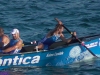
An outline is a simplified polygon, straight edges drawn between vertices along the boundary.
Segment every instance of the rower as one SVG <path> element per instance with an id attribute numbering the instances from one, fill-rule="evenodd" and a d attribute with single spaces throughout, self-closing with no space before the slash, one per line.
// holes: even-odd
<path id="1" fill-rule="evenodd" d="M 67 39 L 64 37 L 63 31 L 64 29 L 62 25 L 63 25 L 61 21 L 57 21 L 58 23 L 55 28 L 48 33 L 43 39 L 39 41 L 38 45 L 35 47 L 35 50 L 39 50 L 37 49 L 42 50 L 48 50 L 50 45 L 54 43 L 60 38 L 63 42 L 70 43 L 73 39 L 73 37 L 71 37 Z M 72 34 L 76 36 L 76 32 L 72 33 Z"/>
<path id="2" fill-rule="evenodd" d="M 0 51 L 1 53 L 3 49 L 7 46 L 10 41 L 10 40 L 8 36 L 4 34 L 4 32 L 3 28 L 0 27 Z"/>
<path id="3" fill-rule="evenodd" d="M 3 53 L 10 54 L 14 54 L 19 53 L 22 48 L 23 41 L 21 39 L 19 35 L 19 30 L 17 29 L 13 29 L 12 33 L 11 31 L 12 37 L 11 41 L 10 39 L 9 47 L 7 49 L 3 50 Z"/>

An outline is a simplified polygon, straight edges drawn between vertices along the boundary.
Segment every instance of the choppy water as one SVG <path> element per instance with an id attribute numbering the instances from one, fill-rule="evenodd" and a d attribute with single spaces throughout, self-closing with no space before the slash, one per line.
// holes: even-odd
<path id="1" fill-rule="evenodd" d="M 75 31 L 76 31 L 79 37 L 88 35 L 99 34 L 100 30 L 100 0 L 0 0 L 0 27 L 3 27 L 5 31 L 5 33 L 9 35 L 11 38 L 10 32 L 11 32 L 13 28 L 18 28 L 20 31 L 20 35 L 23 40 L 27 42 L 28 41 L 38 40 L 43 37 L 43 33 L 45 35 L 49 30 L 53 29 L 56 24 L 56 22 L 53 18 L 57 18 L 61 20 L 67 28 L 68 27 L 70 30 Z M 10 75 L 16 75 L 14 74 L 25 75 L 64 75 L 99 75 L 100 73 L 100 63 L 99 65 L 100 60 L 99 59 L 95 59 L 91 61 L 91 65 L 87 63 L 85 64 L 81 64 L 84 66 L 76 67 L 76 68 L 64 66 L 65 67 L 56 67 L 30 68 L 20 68 L 10 69 L 5 72 L 10 72 Z M 69 37 L 70 37 L 70 35 L 65 29 L 64 33 L 66 38 Z"/>

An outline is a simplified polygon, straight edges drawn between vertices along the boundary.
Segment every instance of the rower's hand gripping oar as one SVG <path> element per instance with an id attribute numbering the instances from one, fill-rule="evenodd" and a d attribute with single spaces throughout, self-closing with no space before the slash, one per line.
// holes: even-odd
<path id="1" fill-rule="evenodd" d="M 86 47 L 84 43 L 82 43 L 82 41 L 75 36 L 69 29 L 62 24 L 63 27 L 74 37 L 76 38 L 74 39 L 77 39 L 79 43 L 87 49 L 92 55 L 97 57 L 93 52 L 89 50 L 90 49 Z M 61 24 L 61 21 L 56 18 L 55 17 L 56 21 L 59 21 L 57 22 Z"/>

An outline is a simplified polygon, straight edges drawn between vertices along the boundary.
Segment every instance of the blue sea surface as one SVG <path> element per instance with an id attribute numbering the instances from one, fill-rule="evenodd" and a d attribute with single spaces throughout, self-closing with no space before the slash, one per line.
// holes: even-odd
<path id="1" fill-rule="evenodd" d="M 10 34 L 13 28 L 18 28 L 20 32 L 20 36 L 25 42 L 29 42 L 40 39 L 49 31 L 54 28 L 57 23 L 54 18 L 57 18 L 61 20 L 66 27 L 72 31 L 76 31 L 77 32 L 77 36 L 80 37 L 90 35 L 99 34 L 100 32 L 100 0 L 0 0 L 0 27 L 4 28 L 5 33 L 11 38 L 11 34 Z M 46 67 L 34 68 L 30 67 L 24 68 L 10 68 L 6 70 L 0 71 L 0 75 L 8 74 L 9 75 L 100 75 L 100 59 L 98 58 L 94 58 L 96 59 L 93 59 L 84 63 L 73 64 L 59 67 Z M 71 36 L 65 29 L 64 32 L 66 38 L 67 38 Z"/>

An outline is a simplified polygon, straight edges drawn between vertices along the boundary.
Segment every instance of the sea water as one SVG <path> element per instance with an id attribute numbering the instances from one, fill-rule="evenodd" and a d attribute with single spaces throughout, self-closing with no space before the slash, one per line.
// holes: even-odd
<path id="1" fill-rule="evenodd" d="M 54 28 L 57 23 L 54 18 L 56 18 L 60 19 L 67 28 L 72 31 L 76 31 L 77 32 L 77 36 L 80 37 L 90 35 L 99 34 L 100 32 L 100 0 L 0 0 L 0 27 L 4 28 L 5 33 L 11 38 L 11 32 L 13 28 L 18 28 L 20 32 L 20 37 L 26 42 L 30 42 L 35 40 L 39 40 L 44 37 L 44 35 Z M 0 73 L 0 75 L 99 75 L 100 73 L 100 59 L 98 58 L 97 58 L 87 61 L 82 62 L 84 63 L 73 64 L 57 67 L 37 67 L 39 68 L 30 67 L 20 68 L 22 67 L 14 68 L 9 68 L 5 70 L 1 70 Z M 71 35 L 65 30 L 64 29 L 64 34 L 66 38 L 69 38 Z"/>

